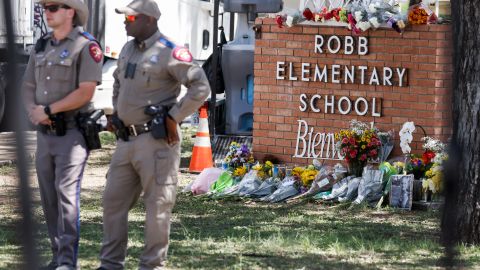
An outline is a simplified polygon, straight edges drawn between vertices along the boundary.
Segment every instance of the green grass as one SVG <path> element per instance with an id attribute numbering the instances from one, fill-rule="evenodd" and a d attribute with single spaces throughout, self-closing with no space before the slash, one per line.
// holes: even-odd
<path id="1" fill-rule="evenodd" d="M 174 269 L 407 269 L 434 269 L 439 267 L 439 261 L 442 256 L 442 249 L 439 243 L 438 212 L 407 212 L 391 210 L 376 211 L 364 208 L 348 210 L 343 207 L 334 207 L 317 204 L 260 204 L 252 202 L 232 202 L 210 201 L 180 194 L 173 215 L 168 267 Z M 102 189 L 98 188 L 82 190 L 82 198 L 80 260 L 83 269 L 94 269 L 98 264 L 98 256 L 102 235 L 101 198 Z M 16 269 L 20 254 L 18 239 L 15 235 L 15 229 L 18 216 L 13 208 L 7 205 L 0 206 L 0 269 Z M 129 246 L 126 269 L 136 269 L 143 248 L 144 206 L 141 200 L 132 210 L 130 214 Z M 34 214 L 39 226 L 37 231 L 38 249 L 43 262 L 49 261 L 48 241 L 40 207 L 36 200 Z M 468 269 L 480 264 L 480 247 L 461 247 L 460 251 L 464 264 Z"/>
<path id="2" fill-rule="evenodd" d="M 2 164 L 4 165 L 0 165 L 0 175 L 10 175 L 16 172 L 16 166 L 13 164 Z"/>
<path id="3" fill-rule="evenodd" d="M 182 127 L 182 137 L 181 152 L 181 156 L 184 157 L 190 157 L 192 153 L 192 151 L 194 144 L 194 138 L 191 136 L 195 135 L 197 128 L 195 127 Z"/>
<path id="4" fill-rule="evenodd" d="M 374 210 L 362 205 L 350 209 L 350 204 L 326 205 L 313 203 L 271 204 L 258 203 L 247 200 L 215 201 L 179 194 L 173 213 L 168 269 L 441 269 L 440 261 L 443 255 L 443 250 L 439 243 L 439 211 L 408 212 L 392 209 Z M 102 239 L 102 212 L 101 199 L 103 187 L 91 187 L 82 189 L 81 209 L 81 236 L 79 256 L 82 269 L 95 269 L 98 265 L 98 256 Z M 21 258 L 20 240 L 15 230 L 19 227 L 19 211 L 14 207 L 18 188 L 4 184 L 0 188 L 0 269 L 18 269 Z M 137 269 L 138 259 L 143 249 L 144 212 L 145 208 L 141 200 L 130 212 L 128 251 L 126 269 Z M 37 249 L 42 263 L 47 263 L 50 258 L 49 242 L 39 200 L 38 189 L 34 189 L 33 216 L 38 225 L 36 229 Z M 102 174 L 108 165 L 115 146 L 115 141 L 112 135 L 101 133 L 104 150 L 92 151 L 87 168 L 101 168 Z M 468 269 L 476 269 L 480 263 L 480 247 L 460 246 L 459 251 L 463 266 Z M 184 138 L 181 151 L 191 150 L 193 142 L 191 136 L 195 129 L 183 130 Z M 10 175 L 15 173 L 15 165 L 0 166 L 0 175 Z M 182 175 L 182 187 L 196 176 Z"/>
<path id="5" fill-rule="evenodd" d="M 116 144 L 116 138 L 114 133 L 106 131 L 102 131 L 104 132 L 100 132 L 99 135 L 102 146 L 111 146 Z"/>

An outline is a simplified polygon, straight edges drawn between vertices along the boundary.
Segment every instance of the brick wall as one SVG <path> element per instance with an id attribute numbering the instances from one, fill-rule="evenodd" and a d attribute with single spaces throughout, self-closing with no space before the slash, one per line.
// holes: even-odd
<path id="1" fill-rule="evenodd" d="M 360 36 L 367 37 L 369 54 L 363 56 L 356 54 L 348 55 L 341 53 L 334 54 L 327 52 L 315 53 L 315 35 L 330 36 L 351 36 L 351 32 L 344 27 L 313 25 L 296 26 L 291 28 L 279 28 L 271 18 L 260 18 L 255 22 L 261 26 L 261 37 L 256 40 L 254 69 L 255 75 L 253 147 L 256 158 L 262 159 L 267 155 L 272 155 L 286 163 L 308 163 L 307 159 L 293 158 L 297 138 L 298 120 L 304 120 L 318 132 L 335 132 L 343 128 L 348 128 L 351 119 L 367 122 L 373 122 L 382 131 L 395 130 L 395 146 L 393 155 L 401 155 L 398 132 L 405 121 L 413 121 L 424 128 L 427 134 L 445 141 L 451 135 L 451 90 L 452 64 L 451 25 L 408 26 L 402 36 L 390 29 L 381 29 L 364 33 Z M 330 82 L 277 80 L 277 65 L 278 61 L 292 64 L 299 78 L 302 63 L 325 65 L 367 66 L 371 68 L 396 67 L 409 69 L 405 86 L 382 86 L 355 83 L 351 84 L 335 84 Z M 300 94 L 306 94 L 310 97 L 316 94 L 322 95 L 347 96 L 354 100 L 358 97 L 382 99 L 382 117 L 376 117 L 369 115 L 361 116 L 351 113 L 346 115 L 318 113 L 310 111 L 300 112 Z M 422 132 L 417 128 L 412 145 L 413 153 L 420 153 Z M 315 71 L 311 68 L 311 75 Z"/>

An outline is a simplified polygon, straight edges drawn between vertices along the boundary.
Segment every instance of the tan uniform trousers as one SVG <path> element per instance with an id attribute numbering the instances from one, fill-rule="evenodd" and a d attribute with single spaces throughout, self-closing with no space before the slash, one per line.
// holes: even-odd
<path id="1" fill-rule="evenodd" d="M 36 167 L 42 204 L 50 239 L 53 256 L 52 261 L 60 265 L 67 265 L 74 269 L 77 265 L 77 258 L 79 238 L 80 222 L 79 216 L 80 212 L 80 185 L 88 154 L 83 136 L 78 129 L 69 129 L 65 136 L 47 135 L 37 131 Z"/>
<path id="2" fill-rule="evenodd" d="M 107 182 L 103 200 L 104 213 L 103 218 L 104 237 L 102 249 L 100 253 L 101 266 L 107 269 L 123 269 L 126 254 L 128 227 L 128 213 L 137 200 L 143 190 L 146 210 L 145 239 L 145 247 L 140 259 L 140 269 L 160 269 L 164 264 L 167 255 L 171 213 L 176 197 L 177 176 L 180 159 L 180 143 L 170 147 L 164 139 L 155 140 L 150 133 L 145 133 L 135 137 L 131 135 L 129 141 L 118 140 L 116 149 L 113 155 L 107 177 Z M 181 137 L 180 129 L 178 129 L 180 139 Z"/>

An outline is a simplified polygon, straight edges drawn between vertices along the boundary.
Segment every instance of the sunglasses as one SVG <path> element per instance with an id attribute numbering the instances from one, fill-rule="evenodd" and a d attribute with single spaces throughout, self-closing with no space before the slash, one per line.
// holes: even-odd
<path id="1" fill-rule="evenodd" d="M 49 5 L 47 6 L 43 6 L 44 11 L 48 11 L 47 10 L 52 13 L 58 12 L 57 11 L 61 8 L 66 9 L 68 9 L 72 8 L 66 5 Z"/>
<path id="2" fill-rule="evenodd" d="M 135 22 L 135 21 L 137 17 L 138 16 L 132 15 L 125 15 L 125 21 L 128 22 Z"/>

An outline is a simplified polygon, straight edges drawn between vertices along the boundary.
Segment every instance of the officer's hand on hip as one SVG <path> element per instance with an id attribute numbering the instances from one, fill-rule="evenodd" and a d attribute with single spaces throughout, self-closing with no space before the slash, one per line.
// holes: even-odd
<path id="1" fill-rule="evenodd" d="M 115 133 L 116 129 L 116 128 L 113 124 L 112 119 L 112 115 L 108 115 L 106 116 L 107 120 L 107 124 L 106 129 L 107 131 Z"/>
<path id="2" fill-rule="evenodd" d="M 179 141 L 179 139 L 177 131 L 177 124 L 175 120 L 169 115 L 167 115 L 166 119 L 167 137 L 167 141 L 169 145 L 174 145 L 178 143 Z"/>

